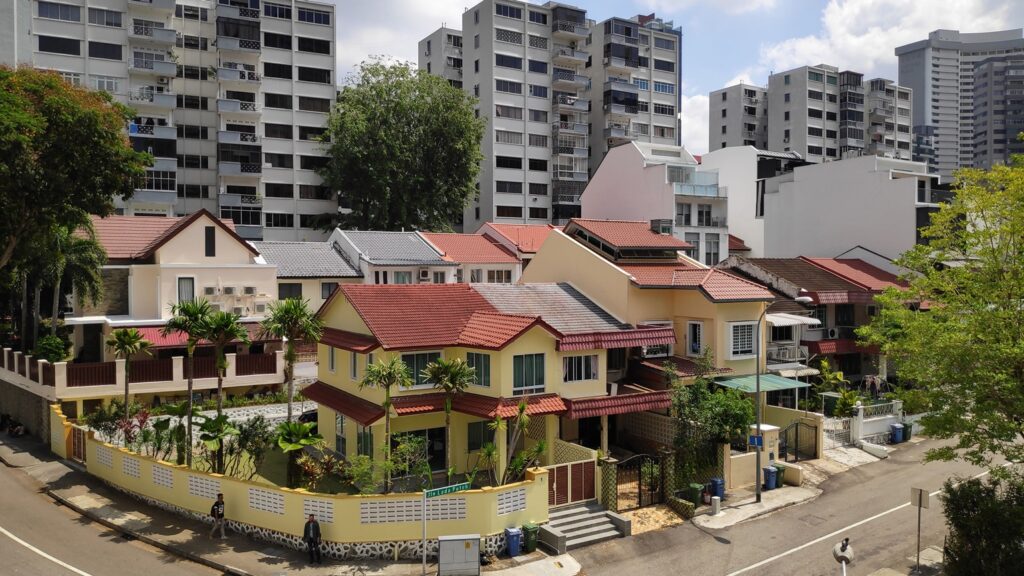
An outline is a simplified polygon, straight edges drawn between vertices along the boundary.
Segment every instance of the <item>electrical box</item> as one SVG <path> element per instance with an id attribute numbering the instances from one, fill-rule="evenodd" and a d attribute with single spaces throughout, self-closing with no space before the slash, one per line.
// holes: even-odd
<path id="1" fill-rule="evenodd" d="M 456 535 L 439 537 L 438 576 L 478 576 L 480 572 L 480 535 Z"/>

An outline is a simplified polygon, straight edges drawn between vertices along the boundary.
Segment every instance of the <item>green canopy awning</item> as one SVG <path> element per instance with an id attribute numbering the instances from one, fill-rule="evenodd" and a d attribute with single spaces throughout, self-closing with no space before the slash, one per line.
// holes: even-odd
<path id="1" fill-rule="evenodd" d="M 760 374 L 760 388 L 762 392 L 768 392 L 809 387 L 810 384 L 793 379 L 780 376 L 773 374 Z M 739 390 L 746 393 L 754 393 L 756 389 L 756 379 L 755 375 L 744 375 L 746 376 L 722 377 L 718 378 L 714 381 L 720 385 Z"/>

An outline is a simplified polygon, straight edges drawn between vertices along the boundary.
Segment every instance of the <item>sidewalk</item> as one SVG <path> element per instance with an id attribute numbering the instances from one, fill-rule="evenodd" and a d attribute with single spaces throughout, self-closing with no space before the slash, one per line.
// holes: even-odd
<path id="1" fill-rule="evenodd" d="M 757 503 L 755 494 L 746 491 L 730 494 L 730 498 L 723 503 L 720 514 L 712 516 L 710 513 L 693 517 L 693 523 L 702 528 L 713 529 L 723 529 L 748 520 L 769 514 L 778 510 L 812 500 L 822 493 L 821 489 L 805 487 L 785 486 L 783 488 L 762 492 L 762 501 Z"/>
<path id="2" fill-rule="evenodd" d="M 231 575 L 244 576 L 278 576 L 285 573 L 307 576 L 324 575 L 408 576 L 421 574 L 420 562 L 368 560 L 337 561 L 326 557 L 323 566 L 308 566 L 306 553 L 251 539 L 233 532 L 224 540 L 208 538 L 209 526 L 156 508 L 114 490 L 77 467 L 52 455 L 44 444 L 29 438 L 14 439 L 5 437 L 0 440 L 0 461 L 10 467 L 19 469 L 39 482 L 46 493 L 59 502 L 94 521 L 148 544 Z M 581 566 L 567 554 L 507 569 L 487 572 L 491 576 L 576 576 Z M 428 574 L 436 573 L 436 565 L 428 564 Z"/>
<path id="3" fill-rule="evenodd" d="M 921 570 L 916 572 L 916 556 L 907 557 L 907 562 L 902 566 L 891 568 L 884 568 L 871 573 L 869 576 L 940 576 L 943 572 L 943 564 L 944 560 L 942 548 L 939 546 L 931 546 L 921 550 Z"/>

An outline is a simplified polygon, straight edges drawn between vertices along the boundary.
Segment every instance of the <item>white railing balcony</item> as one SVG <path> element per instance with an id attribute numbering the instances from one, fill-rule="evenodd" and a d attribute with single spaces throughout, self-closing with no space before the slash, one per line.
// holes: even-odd
<path id="1" fill-rule="evenodd" d="M 159 92 L 148 90 L 138 90 L 128 93 L 128 105 L 134 108 L 149 108 L 167 110 L 175 108 L 176 104 L 176 95 L 168 92 Z"/>
<path id="2" fill-rule="evenodd" d="M 223 17 L 237 19 L 260 20 L 261 13 L 259 8 L 251 8 L 241 7 L 223 4 L 218 4 L 216 8 L 216 14 L 218 18 Z"/>
<path id="3" fill-rule="evenodd" d="M 552 171 L 552 178 L 558 180 L 563 180 L 582 182 L 587 181 L 589 177 L 587 172 L 584 170 L 578 170 L 571 167 L 556 167 Z"/>
<path id="4" fill-rule="evenodd" d="M 552 60 L 557 63 L 581 64 L 586 62 L 589 57 L 589 53 L 585 51 L 580 50 L 567 46 L 555 44 L 552 50 Z"/>
<path id="5" fill-rule="evenodd" d="M 259 107 L 256 102 L 247 102 L 238 100 L 221 98 L 217 100 L 218 113 L 224 113 L 248 115 L 256 115 L 260 113 Z"/>
<path id="6" fill-rule="evenodd" d="M 696 227 L 704 227 L 723 228 L 727 227 L 727 220 L 725 216 L 714 216 L 707 218 L 696 218 Z"/>
<path id="7" fill-rule="evenodd" d="M 610 115 L 621 116 L 635 116 L 638 112 L 638 106 L 634 105 L 618 104 L 610 103 L 604 105 L 604 111 Z"/>
<path id="8" fill-rule="evenodd" d="M 253 84 L 261 82 L 261 75 L 257 72 L 238 67 L 220 66 L 217 70 L 217 76 L 219 81 L 224 82 L 235 82 Z"/>
<path id="9" fill-rule="evenodd" d="M 262 164 L 257 162 L 218 162 L 218 172 L 220 176 L 250 176 L 259 177 L 262 172 Z"/>
<path id="10" fill-rule="evenodd" d="M 224 207 L 247 206 L 262 206 L 262 198 L 256 194 L 243 194 L 221 193 L 218 196 L 219 206 Z"/>
<path id="11" fill-rule="evenodd" d="M 610 125 L 604 129 L 604 137 L 607 139 L 622 139 L 624 138 L 629 139 L 633 137 L 630 129 L 628 125 Z"/>
<path id="12" fill-rule="evenodd" d="M 175 77 L 177 73 L 177 65 L 172 61 L 153 60 L 140 58 L 131 58 L 129 61 L 129 71 L 136 74 L 141 74 L 165 77 Z"/>
<path id="13" fill-rule="evenodd" d="M 605 37 L 605 43 L 616 43 L 630 45 L 639 45 L 639 38 L 630 37 L 619 34 L 613 34 L 607 34 Z"/>
<path id="14" fill-rule="evenodd" d="M 261 50 L 261 44 L 259 40 L 245 39 L 235 37 L 223 36 L 218 36 L 216 41 L 218 49 L 223 51 L 247 53 L 259 53 Z"/>
<path id="15" fill-rule="evenodd" d="M 129 29 L 129 36 L 132 40 L 152 44 L 166 46 L 171 46 L 175 44 L 176 40 L 176 31 L 170 28 L 161 28 L 137 24 L 133 24 Z"/>
<path id="16" fill-rule="evenodd" d="M 589 80 L 586 76 L 577 73 L 573 70 L 554 68 L 552 72 L 552 80 L 554 85 L 567 89 L 577 89 L 586 87 Z"/>
<path id="17" fill-rule="evenodd" d="M 639 66 L 639 59 L 628 59 L 620 57 L 604 57 L 604 64 L 607 69 L 614 72 L 626 72 L 637 69 Z"/>
<path id="18" fill-rule="evenodd" d="M 587 134 L 587 124 L 567 121 L 560 121 L 552 124 L 553 132 L 557 133 L 560 132 L 564 132 L 576 134 Z"/>
<path id="19" fill-rule="evenodd" d="M 588 36 L 589 31 L 586 25 L 578 22 L 562 20 L 556 20 L 552 22 L 552 32 L 554 36 L 559 37 L 573 39 L 584 39 Z"/>
<path id="20" fill-rule="evenodd" d="M 218 142 L 221 143 L 246 144 L 259 144 L 260 138 L 258 134 L 233 131 L 227 131 L 223 130 L 218 132 Z"/>
<path id="21" fill-rule="evenodd" d="M 808 350 L 807 346 L 778 344 L 768 343 L 767 356 L 769 360 L 783 361 L 790 362 L 806 360 L 808 357 Z"/>
<path id="22" fill-rule="evenodd" d="M 560 109 L 570 109 L 574 111 L 580 111 L 585 112 L 589 111 L 589 105 L 590 101 L 588 98 L 565 95 L 556 95 L 552 98 L 552 102 Z"/>

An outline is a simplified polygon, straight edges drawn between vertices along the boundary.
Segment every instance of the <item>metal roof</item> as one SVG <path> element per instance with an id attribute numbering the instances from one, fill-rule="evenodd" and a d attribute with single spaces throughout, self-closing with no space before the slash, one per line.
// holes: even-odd
<path id="1" fill-rule="evenodd" d="M 762 393 L 775 391 L 809 387 L 811 384 L 772 374 L 760 374 L 760 390 Z M 745 393 L 754 393 L 756 389 L 756 381 L 757 379 L 755 375 L 743 375 L 745 376 L 722 377 L 716 378 L 715 382 L 720 385 L 739 390 Z"/>
<path id="2" fill-rule="evenodd" d="M 441 254 L 415 232 L 361 231 L 351 230 L 341 232 L 356 248 L 361 254 L 362 258 L 372 264 L 379 265 L 404 266 L 454 266 L 458 264 L 444 260 Z"/>
<path id="3" fill-rule="evenodd" d="M 361 273 L 354 267 L 337 251 L 325 242 L 253 241 L 252 245 L 257 249 L 268 263 L 277 265 L 277 277 L 282 278 L 341 278 L 360 277 Z"/>
<path id="4" fill-rule="evenodd" d="M 520 285 L 502 284 L 473 284 L 472 288 L 502 313 L 539 316 L 549 325 L 563 334 L 620 331 L 633 329 L 630 325 L 617 320 L 607 312 L 567 283 L 541 283 Z"/>

